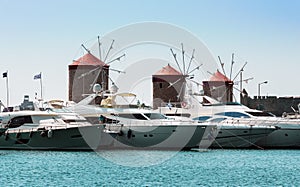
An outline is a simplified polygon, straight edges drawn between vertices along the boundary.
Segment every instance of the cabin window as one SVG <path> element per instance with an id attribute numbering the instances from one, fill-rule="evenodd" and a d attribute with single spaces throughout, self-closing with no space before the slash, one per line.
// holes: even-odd
<path id="1" fill-rule="evenodd" d="M 159 83 L 159 88 L 163 88 L 163 84 L 161 83 Z"/>
<path id="2" fill-rule="evenodd" d="M 26 123 L 33 123 L 31 116 L 17 116 L 19 117 L 12 118 L 8 123 L 8 127 L 11 128 L 15 128 L 21 126 Z"/>

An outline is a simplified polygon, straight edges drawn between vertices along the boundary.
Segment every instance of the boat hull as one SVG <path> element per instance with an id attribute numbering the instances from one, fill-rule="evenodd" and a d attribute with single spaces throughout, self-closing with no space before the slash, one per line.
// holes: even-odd
<path id="1" fill-rule="evenodd" d="M 250 127 L 249 126 L 241 128 L 237 127 L 233 127 L 235 128 L 229 127 L 222 127 L 219 132 L 215 140 L 210 147 L 211 148 L 226 148 L 230 149 L 237 148 L 262 148 L 256 142 L 262 138 L 264 138 L 275 130 L 275 128 Z"/>
<path id="2" fill-rule="evenodd" d="M 163 125 L 153 126 L 136 126 L 132 125 L 130 126 L 124 126 L 116 128 L 115 129 L 111 126 L 106 128 L 110 130 L 102 135 L 101 142 L 102 142 L 98 149 L 174 149 L 178 150 L 187 149 L 197 148 L 202 140 L 204 133 L 207 129 L 207 126 L 201 125 L 186 125 L 182 126 L 174 125 L 169 125 L 161 126 Z"/>
<path id="3" fill-rule="evenodd" d="M 257 142 L 257 145 L 263 147 L 263 148 L 274 149 L 283 149 L 287 148 L 292 149 L 290 148 L 299 149 L 300 147 L 300 128 L 283 128 L 279 129 L 265 137 L 264 137 Z"/>
<path id="4" fill-rule="evenodd" d="M 55 129 L 51 129 L 51 133 L 50 131 L 45 129 L 25 130 L 9 130 L 1 134 L 0 141 L 0 149 L 9 149 L 32 150 L 84 150 L 89 151 L 97 148 L 99 141 L 87 143 L 81 131 L 89 132 L 89 135 L 93 135 L 96 139 L 101 132 L 103 128 L 99 126 L 85 126 L 83 127 L 76 127 Z"/>

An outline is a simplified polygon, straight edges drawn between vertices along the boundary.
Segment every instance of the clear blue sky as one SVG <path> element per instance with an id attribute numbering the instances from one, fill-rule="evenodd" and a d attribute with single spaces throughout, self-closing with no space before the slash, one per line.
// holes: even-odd
<path id="1" fill-rule="evenodd" d="M 211 0 L 203 1 L 199 0 L 189 1 L 164 0 L 140 1 L 135 0 L 119 1 L 76 1 L 72 0 L 58 1 L 32 1 L 0 0 L 0 18 L 1 22 L 0 37 L 0 72 L 9 71 L 10 104 L 19 104 L 23 99 L 23 94 L 28 94 L 33 98 L 35 92 L 39 92 L 39 82 L 33 80 L 33 75 L 43 71 L 43 79 L 45 99 L 67 99 L 68 84 L 67 79 L 68 64 L 74 59 L 81 44 L 99 35 L 103 35 L 117 28 L 133 23 L 147 21 L 156 21 L 170 23 L 184 28 L 195 34 L 202 41 L 206 44 L 216 58 L 221 56 L 229 73 L 231 53 L 235 53 L 236 57 L 235 72 L 247 61 L 244 76 L 255 78 L 245 86 L 251 96 L 257 95 L 257 83 L 268 80 L 268 84 L 262 86 L 262 94 L 285 96 L 289 95 L 300 96 L 299 76 L 300 64 L 300 1 L 248 0 L 249 1 L 233 0 L 217 1 Z M 5 79 L 1 79 L 0 84 L 0 99 L 6 102 Z"/>

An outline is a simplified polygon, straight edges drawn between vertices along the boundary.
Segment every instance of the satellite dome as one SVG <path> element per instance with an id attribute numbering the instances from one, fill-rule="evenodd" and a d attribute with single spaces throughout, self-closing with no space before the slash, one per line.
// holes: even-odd
<path id="1" fill-rule="evenodd" d="M 118 92 L 118 88 L 119 89 L 115 84 L 113 84 L 110 89 L 110 92 L 114 94 L 114 93 Z"/>
<path id="2" fill-rule="evenodd" d="M 102 88 L 100 84 L 95 84 L 93 87 L 93 92 L 98 93 L 102 90 Z"/>

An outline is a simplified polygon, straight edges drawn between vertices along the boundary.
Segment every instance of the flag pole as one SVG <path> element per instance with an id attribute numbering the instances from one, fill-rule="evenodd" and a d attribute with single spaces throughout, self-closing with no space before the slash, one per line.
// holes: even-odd
<path id="1" fill-rule="evenodd" d="M 7 108 L 9 105 L 9 93 L 8 80 L 8 69 L 6 72 L 6 85 L 7 99 Z"/>
<path id="2" fill-rule="evenodd" d="M 43 100 L 43 96 L 42 87 L 42 72 L 40 72 L 40 87 L 41 91 L 40 89 L 41 95 L 41 100 Z"/>

